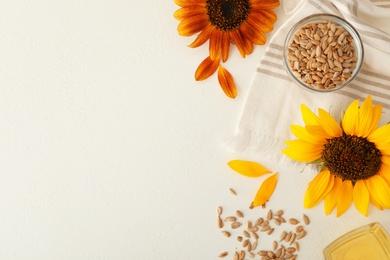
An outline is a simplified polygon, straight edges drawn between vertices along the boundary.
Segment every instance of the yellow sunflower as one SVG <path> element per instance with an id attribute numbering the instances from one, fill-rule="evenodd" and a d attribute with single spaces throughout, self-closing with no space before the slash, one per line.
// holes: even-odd
<path id="1" fill-rule="evenodd" d="M 378 209 L 390 208 L 390 124 L 378 127 L 383 107 L 379 104 L 373 105 L 371 96 L 368 96 L 362 104 L 357 100 L 351 103 L 345 112 L 341 120 L 341 124 L 337 123 L 333 117 L 323 109 L 318 109 L 318 117 L 304 105 L 300 106 L 305 126 L 291 125 L 292 133 L 299 139 L 286 142 L 288 148 L 284 149 L 283 153 L 292 159 L 300 162 L 317 163 L 321 165 L 323 170 L 312 180 L 307 189 L 304 200 L 304 207 L 311 208 L 324 199 L 324 210 L 327 215 L 336 207 L 338 216 L 342 215 L 350 206 L 353 201 L 357 210 L 366 217 L 370 200 Z"/>
<path id="2" fill-rule="evenodd" d="M 181 7 L 174 13 L 174 17 L 179 20 L 178 31 L 179 35 L 184 36 L 190 36 L 199 33 L 194 41 L 189 46 L 193 48 L 201 46 L 209 40 L 209 56 L 199 65 L 195 74 L 195 80 L 204 80 L 213 74 L 218 69 L 218 79 L 221 86 L 226 95 L 232 98 L 236 97 L 237 93 L 235 84 L 231 75 L 226 69 L 219 64 L 221 59 L 224 62 L 228 59 L 231 41 L 236 45 L 242 57 L 252 53 L 254 44 L 260 45 L 266 43 L 266 38 L 265 33 L 273 30 L 273 25 L 277 19 L 276 15 L 271 9 L 275 8 L 279 6 L 279 0 L 174 0 L 175 3 Z"/>

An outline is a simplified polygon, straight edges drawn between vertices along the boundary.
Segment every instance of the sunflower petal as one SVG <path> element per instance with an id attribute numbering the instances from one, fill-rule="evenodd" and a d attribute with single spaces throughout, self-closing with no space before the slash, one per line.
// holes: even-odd
<path id="1" fill-rule="evenodd" d="M 342 126 L 345 133 L 349 135 L 355 135 L 357 134 L 358 124 L 358 118 L 359 100 L 354 100 L 348 107 L 342 119 Z"/>
<path id="2" fill-rule="evenodd" d="M 367 139 L 371 142 L 380 144 L 383 143 L 389 143 L 390 141 L 390 124 L 387 124 L 383 126 L 376 129 L 373 133 L 369 135 Z"/>
<path id="3" fill-rule="evenodd" d="M 237 30 L 232 30 L 234 31 L 230 31 L 229 33 L 231 41 L 234 43 L 239 51 L 242 58 L 245 58 L 245 44 L 239 31 Z"/>
<path id="4" fill-rule="evenodd" d="M 327 133 L 328 134 L 333 137 L 339 137 L 342 135 L 343 131 L 339 124 L 336 121 L 329 113 L 324 110 L 320 108 L 318 109 L 319 115 L 319 122 Z"/>
<path id="5" fill-rule="evenodd" d="M 384 208 L 390 208 L 390 187 L 382 177 L 378 175 L 375 175 L 366 180 L 365 181 L 366 184 L 370 194 L 378 205 Z"/>
<path id="6" fill-rule="evenodd" d="M 338 217 L 345 213 L 348 209 L 350 206 L 353 199 L 353 186 L 351 181 L 347 180 L 343 181 L 339 190 L 337 198 L 337 214 L 336 216 Z"/>
<path id="7" fill-rule="evenodd" d="M 210 36 L 215 29 L 213 26 L 207 26 L 205 29 L 200 32 L 194 41 L 189 46 L 189 47 L 194 48 L 198 47 L 202 45 L 210 39 Z"/>
<path id="8" fill-rule="evenodd" d="M 325 195 L 324 202 L 324 211 L 326 215 L 329 215 L 334 208 L 336 206 L 338 193 L 341 186 L 342 182 L 341 178 L 337 177 L 334 177 L 334 184 L 332 188 L 326 196 Z"/>
<path id="9" fill-rule="evenodd" d="M 230 49 L 230 42 L 229 33 L 225 32 L 222 33 L 221 49 L 222 61 L 225 62 L 228 58 L 229 53 Z"/>
<path id="10" fill-rule="evenodd" d="M 260 0 L 262 1 L 256 0 L 258 1 L 252 1 L 251 3 L 251 7 L 254 9 L 273 9 L 279 6 L 280 4 L 279 0 Z"/>
<path id="11" fill-rule="evenodd" d="M 372 118 L 371 127 L 369 131 L 370 134 L 376 129 L 380 121 L 382 113 L 382 108 L 381 104 L 377 104 L 373 107 L 373 111 Z"/>
<path id="12" fill-rule="evenodd" d="M 365 99 L 365 100 L 359 109 L 358 114 L 358 119 L 359 121 L 357 131 L 357 136 L 362 137 L 367 137 L 370 133 L 371 125 L 373 120 L 373 114 L 372 99 L 370 95 Z"/>
<path id="13" fill-rule="evenodd" d="M 271 196 L 275 189 L 277 182 L 277 177 L 278 173 L 276 173 L 266 179 L 264 181 L 261 185 L 256 194 L 252 204 L 254 206 L 260 206 L 264 204 Z"/>
<path id="14" fill-rule="evenodd" d="M 199 14 L 191 17 L 191 19 L 185 19 L 180 22 L 177 28 L 179 35 L 184 36 L 192 36 L 192 35 L 201 31 L 207 27 L 210 23 L 207 17 L 207 15 L 203 14 Z"/>
<path id="15" fill-rule="evenodd" d="M 320 172 L 312 181 L 306 191 L 304 199 L 304 207 L 306 208 L 310 208 L 318 204 L 328 193 L 332 188 L 334 184 L 334 179 L 333 177 L 328 170 L 323 170 L 325 171 Z"/>
<path id="16" fill-rule="evenodd" d="M 217 69 L 219 65 L 219 59 L 215 60 L 212 60 L 209 55 L 205 60 L 204 59 L 198 67 L 195 73 L 195 79 L 198 81 L 204 80 L 206 79 L 214 73 Z"/>
<path id="17" fill-rule="evenodd" d="M 291 140 L 293 141 L 288 141 L 284 142 L 290 147 L 281 151 L 290 158 L 297 161 L 304 162 L 311 162 L 321 157 L 322 149 L 323 151 L 323 146 L 321 145 L 317 145 L 313 144 L 300 140 Z"/>
<path id="18" fill-rule="evenodd" d="M 255 44 L 260 45 L 261 45 L 265 44 L 266 40 L 266 36 L 265 33 L 258 29 L 257 28 L 257 24 L 259 24 L 248 17 L 248 19 L 244 22 L 242 24 L 240 28 L 241 31 L 245 36 L 246 37 Z"/>
<path id="19" fill-rule="evenodd" d="M 354 204 L 356 208 L 362 215 L 367 216 L 367 212 L 370 198 L 370 195 L 368 190 L 363 180 L 360 180 L 355 183 L 355 185 L 353 189 L 353 198 Z"/>
<path id="20" fill-rule="evenodd" d="M 302 115 L 305 125 L 319 125 L 319 119 L 306 105 L 302 104 L 301 107 L 301 111 Z"/>
<path id="21" fill-rule="evenodd" d="M 242 160 L 232 160 L 228 162 L 229 167 L 235 171 L 247 177 L 259 177 L 265 174 L 270 173 L 270 171 L 261 165 L 255 162 Z"/>
<path id="22" fill-rule="evenodd" d="M 214 30 L 210 36 L 209 47 L 210 58 L 213 60 L 217 59 L 220 56 L 221 52 L 222 33 L 218 30 Z"/>
<path id="23" fill-rule="evenodd" d="M 304 127 L 296 125 L 291 125 L 290 127 L 293 134 L 299 139 L 309 143 L 314 144 L 322 145 L 326 143 L 326 139 L 313 135 Z"/>
<path id="24" fill-rule="evenodd" d="M 189 5 L 191 6 L 186 6 L 179 9 L 174 12 L 174 18 L 178 20 L 183 20 L 192 16 L 200 14 L 204 14 L 207 15 L 207 10 L 205 7 L 197 5 Z"/>
<path id="25" fill-rule="evenodd" d="M 182 7 L 196 5 L 206 6 L 206 1 L 202 0 L 193 0 L 189 1 L 187 0 L 174 0 L 175 4 L 177 4 L 177 5 Z"/>
<path id="26" fill-rule="evenodd" d="M 220 85 L 226 96 L 230 97 L 231 98 L 235 98 L 237 95 L 237 91 L 235 83 L 232 76 L 224 67 L 220 65 L 218 71 L 218 80 Z"/>

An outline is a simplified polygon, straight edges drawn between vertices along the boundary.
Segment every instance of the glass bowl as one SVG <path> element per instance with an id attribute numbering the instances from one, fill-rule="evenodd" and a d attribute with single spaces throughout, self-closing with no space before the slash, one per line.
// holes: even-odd
<path id="1" fill-rule="evenodd" d="M 390 236 L 382 226 L 379 223 L 375 222 L 370 224 L 369 224 L 353 230 L 343 235 L 326 247 L 323 251 L 326 260 L 357 260 L 370 259 L 390 260 Z"/>
<path id="2" fill-rule="evenodd" d="M 343 19 L 337 16 L 329 14 L 316 14 L 307 17 L 301 20 L 293 26 L 287 35 L 284 45 L 283 58 L 283 62 L 288 74 L 296 84 L 306 89 L 316 92 L 331 92 L 343 88 L 353 81 L 359 72 L 362 66 L 364 57 L 364 51 L 362 42 L 358 33 L 353 26 Z"/>

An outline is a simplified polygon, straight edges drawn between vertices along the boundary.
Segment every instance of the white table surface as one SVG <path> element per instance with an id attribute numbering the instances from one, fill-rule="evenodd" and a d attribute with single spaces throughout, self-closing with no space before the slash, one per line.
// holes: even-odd
<path id="1" fill-rule="evenodd" d="M 311 217 L 312 223 L 307 227 L 308 235 L 301 243 L 300 259 L 321 259 L 323 247 L 345 232 L 362 225 L 380 220 L 388 230 L 390 223 L 385 217 L 388 212 L 380 212 L 370 206 L 370 217 L 364 218 L 352 207 L 342 218 L 336 218 L 334 213 L 327 217 L 323 213 L 322 204 L 311 210 L 303 210 L 303 196 L 307 184 L 313 176 L 295 169 L 230 151 L 224 144 L 234 133 L 257 64 L 266 46 L 256 46 L 252 55 L 242 60 L 236 48 L 232 48 L 226 67 L 234 76 L 238 89 L 238 97 L 234 100 L 227 98 L 218 85 L 216 74 L 201 83 L 194 80 L 194 73 L 198 65 L 207 56 L 208 44 L 194 50 L 187 47 L 195 38 L 179 37 L 176 29 L 178 22 L 172 16 L 177 7 L 172 1 L 141 1 L 103 0 L 63 1 L 58 0 L 4 1 L 0 3 L 0 246 L 0 259 L 150 259 L 183 260 L 216 259 L 221 251 L 233 252 L 241 247 L 234 238 L 224 238 L 216 226 L 216 206 L 223 206 L 225 215 L 241 208 L 249 219 L 264 215 L 270 209 L 284 209 L 286 217 L 301 217 L 304 212 Z M 248 179 L 233 172 L 226 164 L 231 159 L 254 160 L 280 173 L 280 181 L 266 209 L 249 210 L 248 207 L 262 179 Z M 269 249 L 274 236 L 261 236 L 259 248 Z M 278 8 L 277 29 L 286 19 L 282 8 Z M 300 183 L 301 189 L 292 189 L 291 182 Z M 227 190 L 231 187 L 237 191 L 237 197 L 231 195 Z"/>

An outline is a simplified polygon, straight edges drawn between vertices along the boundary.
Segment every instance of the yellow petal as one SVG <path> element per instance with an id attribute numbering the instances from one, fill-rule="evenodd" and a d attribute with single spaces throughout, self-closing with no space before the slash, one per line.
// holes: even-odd
<path id="1" fill-rule="evenodd" d="M 350 206 L 353 199 L 353 186 L 351 181 L 347 180 L 346 180 L 342 182 L 337 198 L 337 214 L 336 216 L 338 217 L 345 213 L 348 209 Z"/>
<path id="2" fill-rule="evenodd" d="M 318 120 L 318 118 L 306 105 L 302 104 L 301 107 L 301 111 L 304 122 L 307 125 L 319 125 Z"/>
<path id="3" fill-rule="evenodd" d="M 219 59 L 215 60 L 213 60 L 208 56 L 206 59 L 201 62 L 201 63 L 198 67 L 195 73 L 195 78 L 197 81 L 204 80 L 211 76 L 217 69 L 219 65 Z"/>
<path id="4" fill-rule="evenodd" d="M 373 133 L 368 136 L 367 140 L 368 140 L 371 142 L 380 144 L 382 143 L 386 143 L 390 142 L 390 124 L 386 124 L 386 125 L 376 129 Z"/>
<path id="5" fill-rule="evenodd" d="M 343 132 L 340 126 L 336 121 L 329 113 L 324 110 L 320 108 L 319 110 L 318 108 L 319 116 L 319 122 L 327 133 L 328 134 L 333 137 L 339 137 L 341 136 Z"/>
<path id="6" fill-rule="evenodd" d="M 296 125 L 291 125 L 290 127 L 292 132 L 297 138 L 309 143 L 314 144 L 322 145 L 326 143 L 326 139 L 313 135 L 304 127 Z"/>
<path id="7" fill-rule="evenodd" d="M 284 142 L 290 147 L 281 151 L 290 158 L 297 161 L 304 162 L 311 162 L 321 157 L 321 154 L 323 149 L 323 145 L 316 145 L 300 140 L 291 140 L 293 141 L 288 141 Z"/>
<path id="8" fill-rule="evenodd" d="M 235 171 L 245 176 L 250 177 L 259 177 L 265 174 L 270 173 L 270 171 L 261 165 L 255 162 L 248 161 L 242 160 L 232 160 L 228 162 L 229 167 Z"/>
<path id="9" fill-rule="evenodd" d="M 306 125 L 305 127 L 308 132 L 312 135 L 319 137 L 323 139 L 329 139 L 334 138 L 328 134 L 327 133 L 321 125 Z"/>
<path id="10" fill-rule="evenodd" d="M 326 215 L 329 215 L 334 208 L 336 206 L 338 193 L 341 186 L 342 182 L 341 178 L 337 177 L 334 177 L 334 184 L 332 188 L 329 193 L 325 196 L 324 201 L 324 211 Z"/>
<path id="11" fill-rule="evenodd" d="M 365 100 L 359 109 L 358 114 L 358 119 L 359 121 L 357 131 L 357 136 L 362 137 L 367 137 L 370 133 L 371 125 L 374 119 L 373 118 L 373 114 L 372 99 L 370 95 L 365 99 Z"/>
<path id="12" fill-rule="evenodd" d="M 369 192 L 363 180 L 360 180 L 355 183 L 355 185 L 353 189 L 353 198 L 354 204 L 356 208 L 362 215 L 367 216 L 368 204 L 369 204 L 370 196 Z"/>
<path id="13" fill-rule="evenodd" d="M 328 193 L 332 188 L 334 184 L 334 178 L 330 173 L 328 170 L 324 170 L 318 174 L 317 175 L 312 181 L 306 191 L 306 193 L 304 199 L 304 207 L 306 208 L 310 208 L 314 206 L 320 202 Z"/>
<path id="14" fill-rule="evenodd" d="M 345 113 L 342 119 L 342 126 L 345 133 L 349 135 L 356 135 L 357 133 L 358 125 L 358 114 L 359 104 L 359 100 L 355 100 L 350 104 Z"/>
<path id="15" fill-rule="evenodd" d="M 382 108 L 381 104 L 377 104 L 373 107 L 372 122 L 370 128 L 368 132 L 371 134 L 377 127 L 380 121 L 382 113 Z"/>
<path id="16" fill-rule="evenodd" d="M 366 180 L 365 180 L 368 190 L 370 194 L 378 205 L 384 208 L 390 208 L 390 187 L 382 177 L 378 175 L 375 175 Z"/>
<path id="17" fill-rule="evenodd" d="M 271 196 L 274 191 L 275 188 L 277 183 L 277 173 L 275 173 L 275 174 L 271 176 L 264 180 L 264 181 L 257 192 L 252 204 L 254 206 L 260 206 L 264 204 Z"/>
<path id="18" fill-rule="evenodd" d="M 235 83 L 232 76 L 224 67 L 220 65 L 218 71 L 218 80 L 220 85 L 226 96 L 230 97 L 231 98 L 235 98 L 237 95 L 237 91 Z"/>

